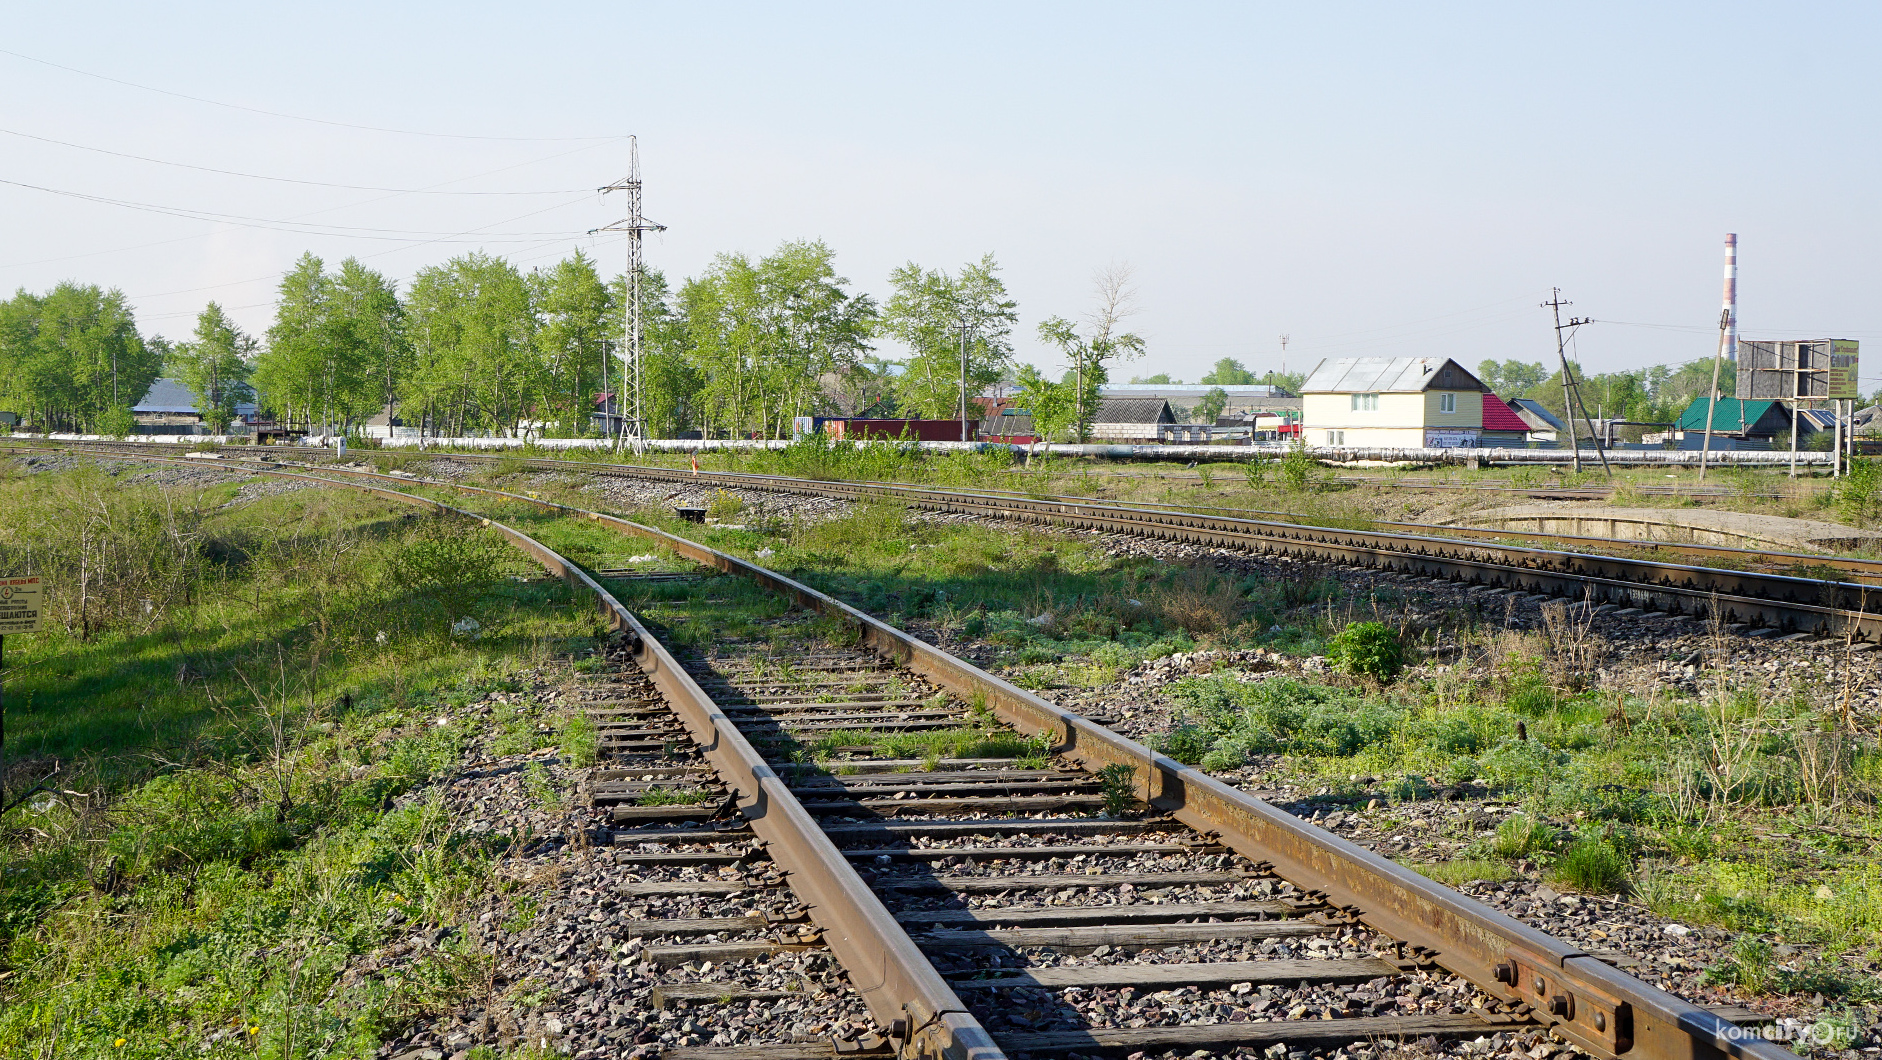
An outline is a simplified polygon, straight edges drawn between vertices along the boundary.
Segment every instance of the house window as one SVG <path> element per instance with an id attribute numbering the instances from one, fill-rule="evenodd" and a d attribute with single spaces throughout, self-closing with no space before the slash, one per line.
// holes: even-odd
<path id="1" fill-rule="evenodd" d="M 1344 446 L 1344 430 L 1328 430 L 1326 433 L 1326 444 L 1330 446 Z"/>
<path id="2" fill-rule="evenodd" d="M 1379 395 L 1375 393 L 1357 393 L 1351 395 L 1351 411 L 1374 411 L 1378 409 Z"/>
<path id="3" fill-rule="evenodd" d="M 1446 414 L 1452 414 L 1456 412 L 1456 393 L 1446 393 L 1439 394 L 1439 412 Z"/>

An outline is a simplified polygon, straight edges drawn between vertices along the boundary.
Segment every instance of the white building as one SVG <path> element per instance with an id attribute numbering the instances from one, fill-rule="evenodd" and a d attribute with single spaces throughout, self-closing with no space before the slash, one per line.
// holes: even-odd
<path id="1" fill-rule="evenodd" d="M 1431 358 L 1331 358 L 1321 361 L 1302 386 L 1304 440 L 1308 445 L 1389 448 L 1475 447 L 1479 444 L 1483 421 L 1482 382 L 1450 358 Z"/>

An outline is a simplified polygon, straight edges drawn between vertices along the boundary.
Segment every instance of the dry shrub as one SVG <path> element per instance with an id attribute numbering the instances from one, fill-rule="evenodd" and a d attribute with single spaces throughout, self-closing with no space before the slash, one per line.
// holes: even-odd
<path id="1" fill-rule="evenodd" d="M 47 614 L 68 631 L 87 637 L 92 631 L 123 626 L 148 629 L 173 605 L 183 601 L 214 550 L 207 549 L 203 523 L 209 511 L 199 497 L 142 484 L 121 483 L 91 468 L 74 473 L 12 483 L 0 502 L 10 511 L 6 526 L 0 526 L 0 574 L 35 573 L 45 577 Z"/>
<path id="2" fill-rule="evenodd" d="M 1192 634 L 1216 633 L 1235 625 L 1245 607 L 1245 600 L 1235 578 L 1205 566 L 1188 566 L 1169 581 L 1150 590 L 1148 603 L 1170 624 Z"/>
<path id="3" fill-rule="evenodd" d="M 1560 601 L 1549 601 L 1542 606 L 1541 615 L 1546 636 L 1546 658 L 1552 682 L 1561 687 L 1577 690 L 1585 685 L 1589 674 L 1593 673 L 1606 648 L 1604 640 L 1594 629 L 1594 612 L 1591 604 L 1572 608 Z"/>

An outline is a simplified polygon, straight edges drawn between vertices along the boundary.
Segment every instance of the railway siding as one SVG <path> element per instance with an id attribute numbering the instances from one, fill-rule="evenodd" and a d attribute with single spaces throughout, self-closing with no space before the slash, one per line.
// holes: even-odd
<path id="1" fill-rule="evenodd" d="M 586 517 L 624 532 L 658 541 L 695 562 L 749 578 L 825 614 L 839 616 L 858 628 L 862 644 L 961 697 L 974 697 L 1023 734 L 1047 734 L 1054 752 L 1093 772 L 1111 764 L 1129 767 L 1139 796 L 1153 807 L 1289 880 L 1308 881 L 1329 905 L 1403 943 L 1407 960 L 1437 964 L 1464 976 L 1523 1016 L 1533 1015 L 1576 1044 L 1599 1055 L 1687 1056 L 1715 1051 L 1739 1055 L 1778 1054 L 1775 1046 L 1747 1039 L 1735 1023 L 1626 975 L 1581 950 L 1295 818 L 1213 778 L 1071 713 L 791 579 L 668 533 L 591 511 Z M 564 510 L 563 506 L 474 487 L 457 487 Z"/>
<path id="2" fill-rule="evenodd" d="M 1024 736 L 1044 736 L 1052 753 L 1091 772 L 1123 770 L 1149 817 L 883 821 L 872 807 L 857 807 L 875 822 L 819 828 L 782 779 L 694 679 L 595 579 L 518 531 L 484 519 L 558 576 L 591 590 L 611 623 L 624 632 L 641 670 L 674 708 L 770 855 L 782 866 L 890 1037 L 920 1055 L 999 1056 L 999 1049 L 920 950 L 962 951 L 1042 946 L 1130 951 L 1137 936 L 1112 926 L 998 927 L 1000 917 L 969 918 L 970 927 L 933 926 L 913 939 L 884 910 L 833 842 L 864 840 L 878 844 L 874 862 L 897 862 L 892 836 L 907 842 L 999 835 L 1021 840 L 1049 836 L 1141 835 L 1153 847 L 1160 834 L 1191 832 L 1202 842 L 1178 842 L 1192 854 L 1219 849 L 1237 854 L 1253 872 L 1277 874 L 1317 909 L 1296 929 L 1270 920 L 1169 926 L 1147 936 L 1145 944 L 1315 934 L 1360 926 L 1395 940 L 1391 956 L 1400 970 L 1443 968 L 1468 978 L 1491 999 L 1473 1019 L 1495 1023 L 1541 1022 L 1589 1051 L 1608 1056 L 1780 1055 L 1775 1046 L 1747 1037 L 1719 1016 L 1648 986 L 1576 948 L 1402 868 L 1221 782 L 1024 691 L 791 579 L 664 532 L 608 516 L 490 490 L 457 488 L 537 505 L 661 543 L 702 565 L 742 576 L 849 626 L 865 650 L 992 714 Z M 1255 1046 L 1309 1038 L 1412 1033 L 1465 1033 L 1456 1019 L 1366 1016 L 1299 1025 L 1176 1028 L 1147 1034 L 1095 1029 L 1008 1036 L 1008 1048 L 1044 1051 L 1180 1048 L 1187 1044 Z M 1051 509 L 1026 509 L 1025 517 L 1074 523 L 1097 517 Z M 383 496 L 447 507 L 378 485 L 366 487 Z M 702 839 L 711 834 L 673 830 L 665 840 Z M 631 843 L 651 833 L 629 829 L 610 838 Z M 1177 534 L 1197 535 L 1196 527 L 1172 527 Z"/>

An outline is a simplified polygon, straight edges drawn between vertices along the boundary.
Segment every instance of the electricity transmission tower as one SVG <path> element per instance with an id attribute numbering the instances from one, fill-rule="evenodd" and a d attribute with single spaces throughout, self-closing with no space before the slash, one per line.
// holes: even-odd
<path id="1" fill-rule="evenodd" d="M 642 277 L 643 272 L 642 237 L 644 232 L 664 231 L 666 227 L 647 220 L 642 213 L 642 185 L 638 160 L 637 137 L 630 136 L 630 171 L 627 178 L 598 190 L 603 193 L 625 190 L 628 194 L 629 213 L 626 219 L 590 232 L 615 231 L 628 233 L 628 253 L 622 355 L 621 385 L 616 394 L 617 420 L 623 428 L 615 437 L 615 448 L 618 452 L 624 438 L 631 432 L 634 451 L 638 453 L 645 449 L 646 433 L 643 392 Z"/>

